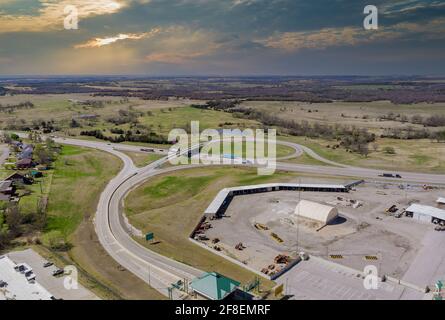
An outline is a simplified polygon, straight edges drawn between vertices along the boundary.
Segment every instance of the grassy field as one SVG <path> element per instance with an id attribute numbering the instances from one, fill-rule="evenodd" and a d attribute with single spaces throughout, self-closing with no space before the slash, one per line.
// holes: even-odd
<path id="1" fill-rule="evenodd" d="M 108 181 L 117 174 L 120 164 L 118 159 L 112 158 L 103 153 L 87 149 L 82 149 L 70 146 L 64 146 L 61 154 L 58 160 L 55 164 L 55 170 L 53 176 L 53 182 L 49 196 L 50 198 L 48 205 L 48 220 L 47 231 L 56 230 L 60 231 L 67 237 L 71 235 L 79 225 L 87 212 L 94 212 L 97 205 L 98 194 L 105 186 Z M 107 166 L 102 165 L 107 162 Z"/>
<path id="2" fill-rule="evenodd" d="M 151 163 L 164 157 L 166 157 L 164 155 L 156 154 L 150 154 L 137 152 L 133 152 L 121 151 L 130 157 L 133 161 L 134 164 L 138 167 L 142 167 L 146 166 Z"/>
<path id="3" fill-rule="evenodd" d="M 295 173 L 279 172 L 272 176 L 258 176 L 256 170 L 239 168 L 231 168 L 206 167 L 204 168 L 183 170 L 175 173 L 162 175 L 142 185 L 129 194 L 125 200 L 125 210 L 132 224 L 144 232 L 154 232 L 156 239 L 161 242 L 156 245 L 148 245 L 144 240 L 139 240 L 142 244 L 159 253 L 206 271 L 216 271 L 245 283 L 253 279 L 254 274 L 211 253 L 188 241 L 188 236 L 201 218 L 203 213 L 214 197 L 222 188 L 241 185 L 274 182 L 298 181 L 298 177 L 303 177 Z M 266 282 L 269 287 L 272 282 Z"/>
<path id="4" fill-rule="evenodd" d="M 327 146 L 331 146 L 336 142 L 320 139 L 314 139 L 302 137 L 281 137 L 282 139 L 302 144 L 312 149 L 320 155 L 330 160 L 349 165 L 363 167 L 393 170 L 412 171 L 432 173 L 441 173 L 445 172 L 445 143 L 441 143 L 433 142 L 427 139 L 413 140 L 377 139 L 375 143 L 377 148 L 375 151 L 373 144 L 369 145 L 370 153 L 367 157 L 355 153 L 351 153 L 341 148 L 337 149 L 327 148 Z M 384 151 L 386 147 L 391 147 L 395 149 L 395 154 L 388 154 Z"/>
<path id="5" fill-rule="evenodd" d="M 49 193 L 48 216 L 48 224 L 45 231 L 50 232 L 56 230 L 62 232 L 73 246 L 71 250 L 64 254 L 55 252 L 51 253 L 55 257 L 73 263 L 86 275 L 86 285 L 101 297 L 109 299 L 127 298 L 132 299 L 163 299 L 161 295 L 129 272 L 122 270 L 119 266 L 104 250 L 98 241 L 92 221 L 100 194 L 108 182 L 117 174 L 121 167 L 120 159 L 101 151 L 70 146 L 64 146 L 61 154 L 55 165 L 51 189 Z"/>
<path id="6" fill-rule="evenodd" d="M 182 128 L 191 123 L 191 121 L 199 121 L 200 131 L 210 128 L 213 129 L 218 129 L 222 126 L 229 128 L 237 128 L 241 129 L 246 128 L 255 128 L 259 127 L 259 123 L 255 121 L 235 118 L 232 114 L 210 110 L 203 110 L 186 106 L 188 107 L 176 108 L 172 109 L 171 111 L 163 109 L 154 111 L 152 116 L 141 118 L 140 122 L 160 134 L 167 136 L 170 131 L 175 128 Z"/>
<path id="7" fill-rule="evenodd" d="M 278 158 L 290 156 L 295 153 L 295 149 L 285 145 L 276 144 L 276 157 Z M 241 155 L 245 159 L 248 152 L 255 154 L 256 158 L 261 156 L 256 154 L 256 145 L 243 141 L 242 146 L 242 151 Z M 224 141 L 219 143 L 220 151 L 221 155 L 226 153 L 225 149 L 230 151 L 226 152 L 230 154 L 235 154 L 234 146 L 233 142 Z M 264 146 L 264 156 L 268 157 L 269 153 L 269 144 L 265 143 Z M 213 146 L 217 147 L 216 143 L 212 143 L 208 146 Z M 273 146 L 274 144 L 270 145 Z"/>
<path id="8" fill-rule="evenodd" d="M 0 113 L 0 119 L 5 123 L 11 119 L 22 119 L 30 121 L 41 119 L 48 120 L 52 119 L 56 120 L 71 120 L 72 117 L 82 114 L 96 114 L 102 117 L 116 115 L 118 110 L 122 109 L 126 109 L 131 106 L 138 110 L 143 111 L 156 110 L 180 107 L 189 105 L 195 101 L 187 100 L 153 101 L 148 101 L 136 98 L 131 98 L 127 101 L 122 101 L 122 97 L 92 97 L 88 94 L 58 94 L 56 95 L 17 95 L 0 97 L 0 104 L 5 105 L 12 105 L 27 101 L 31 101 L 36 107 L 32 109 L 22 110 L 18 110 L 13 113 Z M 69 100 L 76 100 L 80 101 L 87 100 L 103 101 L 106 104 L 101 108 L 96 108 L 74 104 Z"/>
<path id="9" fill-rule="evenodd" d="M 259 110 L 265 111 L 284 119 L 300 122 L 304 120 L 311 123 L 315 122 L 327 124 L 331 125 L 340 124 L 365 128 L 377 133 L 381 132 L 383 128 L 392 128 L 396 127 L 401 128 L 410 126 L 414 128 L 424 128 L 420 125 L 404 124 L 396 121 L 380 121 L 376 118 L 391 113 L 405 115 L 409 118 L 415 115 L 419 115 L 423 117 L 428 117 L 432 115 L 444 115 L 445 103 L 436 103 L 434 104 L 422 103 L 410 105 L 397 105 L 387 101 L 363 102 L 345 102 L 323 103 L 288 102 L 284 101 L 246 101 L 242 105 L 246 107 L 250 107 Z"/>

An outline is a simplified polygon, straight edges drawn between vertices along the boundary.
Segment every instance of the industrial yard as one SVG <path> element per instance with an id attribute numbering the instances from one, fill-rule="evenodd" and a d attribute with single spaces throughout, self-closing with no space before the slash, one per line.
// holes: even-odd
<path id="1" fill-rule="evenodd" d="M 442 235 L 441 231 L 435 231 L 435 226 L 431 221 L 414 219 L 404 210 L 414 203 L 435 207 L 441 207 L 436 201 L 444 190 L 426 186 L 378 182 L 380 183 L 367 182 L 353 187 L 347 192 L 335 192 L 283 190 L 270 190 L 249 194 L 237 195 L 227 202 L 225 210 L 216 217 L 207 216 L 194 235 L 195 240 L 209 249 L 233 261 L 237 261 L 248 269 L 272 278 L 280 276 L 282 270 L 299 262 L 301 258 L 300 253 L 304 252 L 312 257 L 318 257 L 324 260 L 362 272 L 367 265 L 376 265 L 380 275 L 385 275 L 400 279 L 410 268 L 417 255 L 422 251 L 422 240 L 432 234 Z M 320 212 L 336 213 L 330 221 L 321 221 Z M 427 285 L 425 282 L 416 285 Z"/>

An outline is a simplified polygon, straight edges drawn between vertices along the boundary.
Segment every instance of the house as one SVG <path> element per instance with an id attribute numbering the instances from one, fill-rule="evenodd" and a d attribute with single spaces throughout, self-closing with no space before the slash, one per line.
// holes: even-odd
<path id="1" fill-rule="evenodd" d="M 9 202 L 11 198 L 15 193 L 15 188 L 11 181 L 0 181 L 0 201 L 5 201 Z"/>
<path id="2" fill-rule="evenodd" d="M 33 181 L 31 178 L 21 174 L 17 172 L 16 172 L 5 178 L 5 181 L 12 181 L 14 185 L 15 184 L 26 184 L 28 185 L 33 183 Z"/>
<path id="3" fill-rule="evenodd" d="M 33 147 L 29 145 L 27 145 L 22 151 L 22 152 L 18 154 L 18 159 L 31 159 L 33 154 Z"/>
<path id="4" fill-rule="evenodd" d="M 194 293 L 203 297 L 210 300 L 221 300 L 225 299 L 237 290 L 240 285 L 240 283 L 215 272 L 210 272 L 212 273 L 207 273 L 195 279 L 191 283 L 191 287 Z"/>
<path id="5" fill-rule="evenodd" d="M 19 170 L 28 169 L 34 166 L 31 159 L 27 158 L 26 159 L 22 159 L 16 162 L 16 166 Z"/>

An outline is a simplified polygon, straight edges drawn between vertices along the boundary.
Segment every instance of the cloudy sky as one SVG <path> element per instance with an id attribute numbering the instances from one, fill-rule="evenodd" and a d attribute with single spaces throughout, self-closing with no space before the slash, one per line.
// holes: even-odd
<path id="1" fill-rule="evenodd" d="M 337 75 L 414 74 L 445 75 L 445 0 L 277 0 L 0 0 L 0 75 L 107 74 L 182 75 Z M 379 30 L 363 30 L 363 9 L 368 4 L 376 5 L 379 10 Z M 79 30 L 64 30 L 64 20 L 67 15 L 64 10 L 67 5 L 75 5 L 79 14 Z"/>

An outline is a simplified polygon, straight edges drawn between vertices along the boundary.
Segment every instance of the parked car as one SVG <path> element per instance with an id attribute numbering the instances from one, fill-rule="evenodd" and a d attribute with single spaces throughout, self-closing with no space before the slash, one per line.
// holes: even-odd
<path id="1" fill-rule="evenodd" d="M 53 265 L 53 263 L 51 262 L 45 262 L 43 265 L 44 268 L 47 268 Z"/>
<path id="2" fill-rule="evenodd" d="M 34 281 L 36 278 L 35 273 L 34 275 L 33 271 L 29 271 L 25 273 L 25 276 L 28 281 Z"/>
<path id="3" fill-rule="evenodd" d="M 53 271 L 52 274 L 55 278 L 56 277 L 60 275 L 64 274 L 64 270 L 62 269 L 57 269 Z"/>

